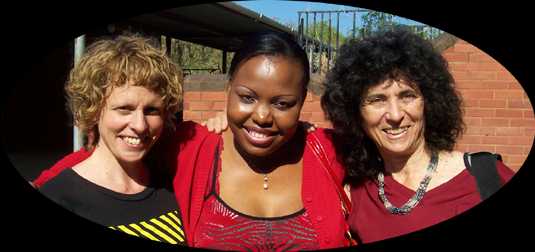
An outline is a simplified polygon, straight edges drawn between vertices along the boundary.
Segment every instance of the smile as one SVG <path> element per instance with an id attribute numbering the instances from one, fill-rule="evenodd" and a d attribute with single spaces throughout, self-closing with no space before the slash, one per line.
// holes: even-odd
<path id="1" fill-rule="evenodd" d="M 243 128 L 244 132 L 246 133 L 246 137 L 250 143 L 258 147 L 266 147 L 270 145 L 273 141 L 275 136 L 270 132 L 252 129 L 247 128 Z"/>
<path id="2" fill-rule="evenodd" d="M 395 128 L 383 129 L 383 130 L 387 135 L 390 138 L 398 138 L 405 134 L 408 130 L 411 127 L 409 126 L 405 126 L 403 127 Z"/>
<path id="3" fill-rule="evenodd" d="M 134 147 L 139 147 L 141 144 L 141 139 L 137 137 L 127 136 L 121 136 L 120 138 L 128 145 Z"/>

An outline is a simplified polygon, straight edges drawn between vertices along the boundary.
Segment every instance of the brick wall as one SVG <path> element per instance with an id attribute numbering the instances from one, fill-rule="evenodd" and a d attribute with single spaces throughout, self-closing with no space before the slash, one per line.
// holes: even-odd
<path id="1" fill-rule="evenodd" d="M 464 100 L 465 106 L 465 120 L 467 127 L 465 134 L 458 142 L 456 149 L 460 151 L 488 151 L 500 153 L 504 160 L 505 164 L 515 170 L 519 169 L 525 160 L 531 149 L 535 133 L 535 120 L 533 110 L 529 100 L 521 86 L 510 73 L 490 56 L 466 42 L 461 40 L 456 40 L 453 45 L 443 51 L 443 56 L 448 60 L 451 71 L 457 83 L 457 87 Z M 217 111 L 223 111 L 226 104 L 224 87 L 227 81 L 226 76 L 222 75 L 193 75 L 187 77 L 185 82 L 184 119 L 200 122 L 214 116 Z M 326 120 L 320 105 L 320 89 L 321 77 L 312 75 L 308 95 L 302 110 L 300 119 L 314 123 L 321 127 L 331 127 L 330 123 Z"/>
<path id="2" fill-rule="evenodd" d="M 454 45 L 443 51 L 443 56 L 448 60 L 451 71 L 456 81 L 458 89 L 463 97 L 465 105 L 465 121 L 467 125 L 467 129 L 464 135 L 458 142 L 456 149 L 463 151 L 488 151 L 500 153 L 508 166 L 515 170 L 519 169 L 525 160 L 531 149 L 535 132 L 535 122 L 533 110 L 527 95 L 518 82 L 504 67 L 487 54 L 465 41 L 457 40 Z"/>

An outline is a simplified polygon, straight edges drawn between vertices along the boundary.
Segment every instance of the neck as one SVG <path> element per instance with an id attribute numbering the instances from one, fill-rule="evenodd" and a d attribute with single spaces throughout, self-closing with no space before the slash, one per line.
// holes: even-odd
<path id="1" fill-rule="evenodd" d="M 431 157 L 431 152 L 425 148 L 425 144 L 421 144 L 415 151 L 409 154 L 405 155 L 398 155 L 381 152 L 381 154 L 384 164 L 385 172 L 391 174 L 396 177 L 404 177 L 408 178 L 422 174 L 425 174 L 427 165 L 428 165 Z"/>
<path id="2" fill-rule="evenodd" d="M 97 184 L 100 184 L 115 191 L 123 193 L 134 193 L 142 191 L 145 187 L 149 185 L 150 179 L 150 172 L 142 161 L 130 163 L 121 162 L 101 143 L 95 147 L 95 150 L 91 156 L 87 159 L 89 169 L 87 169 L 87 173 L 91 173 L 91 177 L 95 179 Z"/>
<path id="3" fill-rule="evenodd" d="M 240 163 L 243 163 L 251 169 L 258 173 L 269 173 L 281 166 L 285 165 L 298 163 L 302 157 L 304 149 L 304 131 L 298 129 L 293 137 L 276 151 L 264 157 L 250 155 L 250 154 L 243 150 L 235 140 L 231 130 L 227 130 L 223 134 L 226 146 L 230 146 L 232 158 Z"/>

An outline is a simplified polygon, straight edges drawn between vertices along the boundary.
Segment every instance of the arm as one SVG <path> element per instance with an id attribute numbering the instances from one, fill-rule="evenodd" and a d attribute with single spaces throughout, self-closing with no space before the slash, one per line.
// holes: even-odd
<path id="1" fill-rule="evenodd" d="M 35 188 L 38 188 L 45 184 L 48 181 L 66 169 L 72 167 L 77 164 L 88 158 L 91 154 L 91 152 L 86 150 L 82 148 L 81 150 L 72 153 L 64 157 L 53 165 L 53 166 L 48 169 L 44 170 L 34 181 L 30 182 Z"/>

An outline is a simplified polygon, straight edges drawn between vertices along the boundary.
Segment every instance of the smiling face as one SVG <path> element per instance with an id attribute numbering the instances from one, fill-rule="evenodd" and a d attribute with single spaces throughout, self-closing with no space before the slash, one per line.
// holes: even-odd
<path id="1" fill-rule="evenodd" d="M 96 148 L 110 153 L 119 161 L 125 163 L 131 163 L 140 162 L 160 136 L 164 126 L 165 119 L 164 108 L 164 104 L 161 96 L 151 91 L 144 87 L 136 86 L 124 85 L 122 86 L 113 88 L 107 99 L 105 104 L 101 111 L 98 125 L 98 129 L 100 136 Z"/>
<path id="2" fill-rule="evenodd" d="M 417 89 L 415 85 L 409 85 L 403 79 L 399 80 L 391 80 L 391 79 L 369 88 L 366 93 L 362 101 L 361 110 L 362 120 L 362 126 L 367 135 L 372 139 L 383 157 L 387 155 L 397 156 L 402 155 L 409 155 L 425 144 L 424 133 L 425 120 L 424 115 L 424 100 L 421 93 Z"/>
<path id="3" fill-rule="evenodd" d="M 297 128 L 301 108 L 306 95 L 303 83 L 303 67 L 296 60 L 283 56 L 273 56 L 259 55 L 242 62 L 231 78 L 228 94 L 227 115 L 229 126 L 237 143 L 244 151 L 253 156 L 264 157 L 276 151 L 293 136 Z"/>

